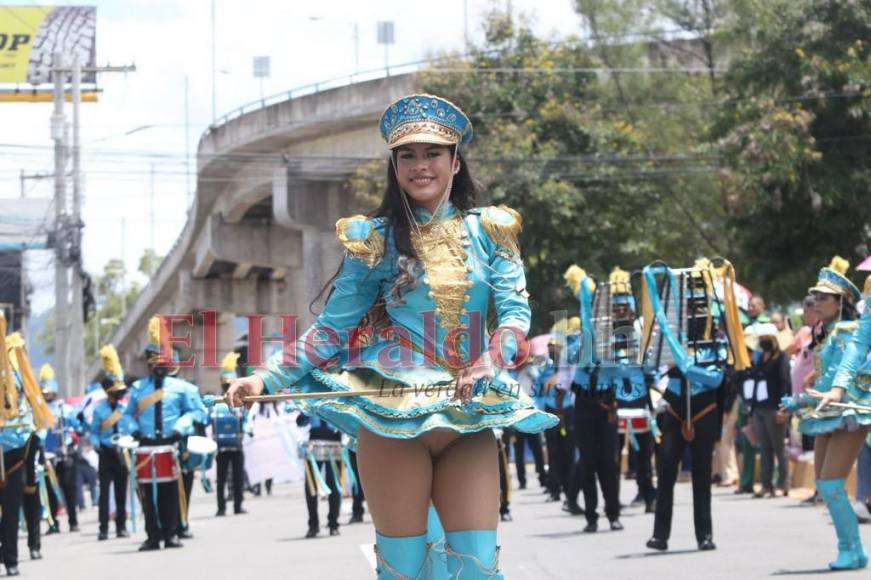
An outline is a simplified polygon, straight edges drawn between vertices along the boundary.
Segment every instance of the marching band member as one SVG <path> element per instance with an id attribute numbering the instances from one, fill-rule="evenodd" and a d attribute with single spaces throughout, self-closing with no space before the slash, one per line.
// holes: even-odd
<path id="1" fill-rule="evenodd" d="M 184 513 L 180 513 L 178 528 L 178 539 L 192 539 L 193 535 L 190 531 L 188 514 L 191 502 L 193 487 L 193 482 L 197 468 L 188 462 L 188 437 L 192 435 L 205 436 L 205 430 L 208 419 L 208 412 L 198 386 L 178 378 L 179 366 L 178 367 L 179 356 L 177 351 L 173 351 L 173 358 L 174 366 L 169 370 L 169 375 L 187 388 L 189 397 L 194 401 L 197 410 L 194 414 L 192 433 L 183 435 L 180 445 L 180 456 L 181 478 L 183 485 L 184 501 L 179 503 L 180 509 L 184 508 Z"/>
<path id="2" fill-rule="evenodd" d="M 19 519 L 25 495 L 26 472 L 28 468 L 28 458 L 32 456 L 32 450 L 40 445 L 33 428 L 45 429 L 53 424 L 54 418 L 41 392 L 26 354 L 24 340 L 18 332 L 6 337 L 6 320 L 0 311 L 0 387 L 0 399 L 6 410 L 0 436 L 0 511 L 0 554 L 8 576 L 20 575 L 18 568 L 18 541 Z M 28 538 L 32 559 L 40 559 L 39 547 L 31 543 L 33 522 L 28 520 L 29 533 Z M 36 541 L 38 542 L 38 525 L 37 521 Z"/>
<path id="3" fill-rule="evenodd" d="M 129 537 L 126 527 L 126 509 L 127 487 L 129 472 L 121 450 L 117 445 L 117 437 L 124 435 L 131 435 L 136 426 L 132 419 L 124 414 L 126 406 L 122 401 L 126 394 L 127 389 L 122 368 L 117 353 L 112 345 L 106 345 L 100 350 L 102 370 L 98 381 L 106 393 L 106 398 L 101 400 L 94 406 L 89 429 L 93 443 L 99 455 L 98 473 L 99 477 L 99 529 L 98 540 L 103 541 L 108 539 L 109 518 L 109 501 L 110 493 L 114 493 L 116 508 L 115 525 L 117 538 Z"/>
<path id="4" fill-rule="evenodd" d="M 124 415 L 136 418 L 137 427 L 134 436 L 141 442 L 137 454 L 137 464 L 141 462 L 141 454 L 147 453 L 147 447 L 178 446 L 185 435 L 193 433 L 195 419 L 205 415 L 205 410 L 199 397 L 193 397 L 187 383 L 168 375 L 172 363 L 162 356 L 161 345 L 161 320 L 156 317 L 150 320 L 148 328 L 149 340 L 145 351 L 149 372 L 148 376 L 138 380 L 134 383 Z M 146 521 L 147 540 L 140 546 L 139 551 L 159 550 L 162 539 L 166 548 L 177 548 L 183 546 L 176 537 L 178 528 L 180 496 L 184 491 L 179 489 L 177 464 L 171 481 L 143 481 L 140 477 L 139 484 L 143 500 L 142 506 Z M 156 462 L 158 458 L 151 456 L 150 461 Z"/>
<path id="5" fill-rule="evenodd" d="M 869 556 L 862 543 L 857 520 L 845 490 L 845 481 L 867 436 L 871 420 L 871 413 L 858 409 L 846 409 L 832 404 L 851 403 L 867 407 L 871 402 L 870 374 L 866 358 L 871 342 L 871 316 L 866 309 L 860 322 L 856 322 L 856 304 L 862 297 L 857 287 L 845 276 L 849 265 L 843 258 L 835 257 L 829 267 L 820 270 L 817 283 L 809 290 L 814 299 L 814 308 L 822 323 L 822 333 L 814 337 L 814 342 L 822 345 L 814 349 L 816 377 L 813 387 L 797 397 L 783 398 L 785 409 L 799 412 L 801 434 L 814 435 L 814 463 L 816 486 L 830 513 L 838 540 L 838 556 L 828 566 L 834 570 L 859 569 L 867 566 Z"/>
<path id="6" fill-rule="evenodd" d="M 226 403 L 218 402 L 211 408 L 210 421 L 213 436 L 218 446 L 217 459 L 217 516 L 224 516 L 226 512 L 226 500 L 225 493 L 227 481 L 228 469 L 232 468 L 233 484 L 233 505 L 235 514 L 242 514 L 246 513 L 242 506 L 244 493 L 244 461 L 243 440 L 245 435 L 253 435 L 251 424 L 245 411 L 237 408 L 230 408 Z M 239 354 L 231 351 L 222 361 L 221 390 L 225 394 L 229 387 L 231 380 L 237 378 L 236 370 Z"/>
<path id="7" fill-rule="evenodd" d="M 692 268 L 674 271 L 660 262 L 643 269 L 644 328 L 642 335 L 647 343 L 655 324 L 660 341 L 658 351 L 669 349 L 674 361 L 667 372 L 667 383 L 660 405 L 662 409 L 657 418 L 662 438 L 657 459 L 658 479 L 653 535 L 646 544 L 650 549 L 667 550 L 671 531 L 674 489 L 680 464 L 686 448 L 690 449 L 695 534 L 699 551 L 715 550 L 711 512 L 711 474 L 714 445 L 720 428 L 718 409 L 726 364 L 733 364 L 738 371 L 746 369 L 750 364 L 743 338 L 734 293 L 734 269 L 726 260 L 717 268 L 703 258 Z M 687 318 L 678 322 L 679 336 L 675 336 L 662 305 L 663 300 Z M 663 292 L 666 298 L 660 298 L 656 275 L 664 276 Z M 714 284 L 721 282 L 724 289 L 722 307 Z M 659 366 L 659 358 L 650 365 Z"/>
<path id="8" fill-rule="evenodd" d="M 357 439 L 360 474 L 376 530 L 376 551 L 379 579 L 419 575 L 427 560 L 427 515 L 431 499 L 445 529 L 447 567 L 453 575 L 463 571 L 463 578 L 499 577 L 496 536 L 498 519 L 498 464 L 493 428 L 512 426 L 523 432 L 538 432 L 556 423 L 556 418 L 536 410 L 503 369 L 510 365 L 530 326 L 530 314 L 518 241 L 521 216 L 506 207 L 475 208 L 476 187 L 458 147 L 471 141 L 471 123 L 459 107 L 432 95 L 410 95 L 391 104 L 378 124 L 389 148 L 388 185 L 381 207 L 370 217 L 358 216 L 337 222 L 338 237 L 347 252 L 326 305 L 314 326 L 297 341 L 293 364 L 285 364 L 281 351 L 252 376 L 234 381 L 226 398 L 240 406 L 246 396 L 289 388 L 319 391 L 377 389 L 388 396 L 329 397 L 305 403 L 314 413 Z M 496 309 L 497 327 L 493 334 L 493 356 L 489 357 L 485 323 L 491 296 Z M 390 325 L 361 335 L 354 330 L 376 304 L 369 321 Z M 340 355 L 336 366 L 320 367 L 335 355 Z"/>
<path id="9" fill-rule="evenodd" d="M 308 529 L 305 538 L 315 538 L 320 532 L 318 509 L 318 493 L 328 494 L 328 527 L 330 536 L 340 535 L 338 519 L 341 507 L 342 493 L 340 482 L 341 458 L 340 454 L 342 434 L 339 430 L 317 416 L 310 416 L 301 411 L 297 417 L 297 425 L 301 427 L 309 426 L 309 444 L 306 448 L 305 466 L 306 476 L 304 483 L 308 516 Z M 318 456 L 320 447 L 323 451 L 323 456 Z"/>
<path id="10" fill-rule="evenodd" d="M 557 409 L 564 400 L 565 391 L 560 389 L 562 345 L 554 336 L 548 342 L 548 357 L 541 366 L 534 382 L 534 388 L 536 395 L 536 405 L 546 412 L 560 417 L 560 424 L 545 431 L 545 436 L 548 459 L 548 501 L 560 501 L 563 491 L 569 496 L 568 487 L 572 464 L 571 460 L 573 448 L 566 425 L 567 418 L 572 418 Z M 566 405 L 568 411 L 571 407 Z"/>
<path id="11" fill-rule="evenodd" d="M 615 389 L 618 411 L 628 409 L 652 411 L 650 388 L 655 380 L 655 372 L 644 364 L 639 364 L 632 358 L 630 353 L 637 353 L 640 339 L 635 327 L 636 315 L 636 306 L 631 286 L 629 273 L 616 266 L 609 277 L 613 330 L 611 338 L 615 362 L 618 367 L 615 373 Z M 629 432 L 632 427 L 632 419 L 626 419 L 627 433 L 631 445 L 636 449 L 636 481 L 638 489 L 638 496 L 644 501 L 646 513 L 654 513 L 656 490 L 653 483 L 652 465 L 655 443 L 652 430 Z"/>
<path id="12" fill-rule="evenodd" d="M 70 532 L 79 532 L 77 515 L 78 439 L 84 428 L 79 419 L 76 410 L 58 397 L 59 385 L 51 365 L 43 364 L 39 372 L 39 379 L 43 394 L 51 412 L 57 420 L 56 426 L 44 432 L 44 449 L 55 459 L 50 459 L 59 486 L 63 497 L 63 503 L 67 513 Z M 54 524 L 48 528 L 47 534 L 59 533 L 59 523 L 57 517 L 59 507 L 57 495 L 49 492 L 49 503 Z"/>
<path id="13" fill-rule="evenodd" d="M 580 304 L 582 340 L 578 342 L 579 355 L 569 357 L 578 362 L 573 381 L 572 389 L 575 393 L 575 432 L 583 466 L 585 514 L 587 522 L 583 532 L 592 533 L 598 531 L 598 494 L 596 488 L 597 477 L 605 500 L 605 512 L 613 532 L 624 529 L 620 521 L 618 444 L 617 412 L 613 382 L 600 377 L 603 368 L 613 370 L 613 366 L 595 359 L 594 330 L 592 322 L 592 305 L 597 283 L 582 269 L 573 264 L 566 272 L 564 278 Z"/>

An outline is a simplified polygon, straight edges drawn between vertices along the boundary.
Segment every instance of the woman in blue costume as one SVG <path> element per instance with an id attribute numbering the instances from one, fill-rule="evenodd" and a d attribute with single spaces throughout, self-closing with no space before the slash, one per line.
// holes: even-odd
<path id="1" fill-rule="evenodd" d="M 512 427 L 522 432 L 539 432 L 556 424 L 557 418 L 536 409 L 504 370 L 515 358 L 531 323 L 525 279 L 517 238 L 521 226 L 520 215 L 505 206 L 476 208 L 476 188 L 459 149 L 472 139 L 472 126 L 466 115 L 451 102 L 429 95 L 410 95 L 389 105 L 378 126 L 389 147 L 388 184 L 382 203 L 371 217 L 359 216 L 338 220 L 337 235 L 346 252 L 323 312 L 292 348 L 276 355 L 252 376 L 234 381 L 226 398 L 238 406 L 245 396 L 288 389 L 295 391 L 357 391 L 379 389 L 383 396 L 333 397 L 307 403 L 308 409 L 358 439 L 359 470 L 376 529 L 378 579 L 428 577 L 427 511 L 432 502 L 445 529 L 445 551 L 450 577 L 499 579 L 495 528 L 499 519 L 499 469 L 493 428 Z M 493 302 L 497 327 L 487 336 L 488 302 Z"/>
<path id="2" fill-rule="evenodd" d="M 798 412 L 801 433 L 814 436 L 814 465 L 817 490 L 829 509 L 838 539 L 838 557 L 828 565 L 833 570 L 865 568 L 869 557 L 862 544 L 857 520 L 845 491 L 845 481 L 866 438 L 871 420 L 871 413 L 831 406 L 830 403 L 853 403 L 864 405 L 871 403 L 871 380 L 865 359 L 871 340 L 871 319 L 866 311 L 860 326 L 856 321 L 856 303 L 861 297 L 859 290 L 844 276 L 848 266 L 844 260 L 836 257 L 830 266 L 821 270 L 816 285 L 810 289 L 815 301 L 814 307 L 822 322 L 822 334 L 813 338 L 819 345 L 814 349 L 816 378 L 813 388 L 796 398 L 787 396 L 783 401 L 784 408 Z M 861 372 L 865 377 L 856 378 Z"/>

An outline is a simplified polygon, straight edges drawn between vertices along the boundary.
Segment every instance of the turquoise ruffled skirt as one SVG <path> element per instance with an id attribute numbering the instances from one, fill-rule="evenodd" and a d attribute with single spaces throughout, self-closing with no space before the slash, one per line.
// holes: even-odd
<path id="1" fill-rule="evenodd" d="M 813 408 L 806 408 L 799 412 L 800 423 L 799 429 L 802 434 L 809 435 L 825 434 L 844 429 L 853 430 L 863 427 L 871 427 L 871 412 L 864 412 L 856 410 L 830 407 L 817 413 Z M 849 386 L 844 395 L 842 402 L 871 407 L 871 361 L 867 361 L 858 372 L 856 380 Z"/>
<path id="2" fill-rule="evenodd" d="M 380 396 L 366 396 L 319 399 L 302 403 L 307 412 L 316 414 L 353 438 L 361 428 L 387 438 L 411 439 L 433 430 L 444 429 L 462 433 L 472 433 L 493 428 L 513 428 L 524 433 L 539 433 L 558 424 L 558 417 L 535 408 L 530 397 L 521 391 L 519 384 L 503 371 L 485 388 L 480 386 L 470 403 L 452 400 L 456 378 L 414 352 L 414 364 L 396 368 L 386 368 L 363 354 L 363 361 L 354 366 L 347 364 L 329 370 L 315 369 L 297 385 L 304 392 L 349 391 L 370 391 L 378 388 Z"/>

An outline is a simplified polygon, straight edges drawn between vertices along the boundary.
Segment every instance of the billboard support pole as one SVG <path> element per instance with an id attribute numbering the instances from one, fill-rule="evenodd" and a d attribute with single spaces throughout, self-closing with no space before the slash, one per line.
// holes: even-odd
<path id="1" fill-rule="evenodd" d="M 82 288 L 82 241 L 84 224 L 81 215 L 82 191 L 80 126 L 81 76 L 82 72 L 131 72 L 136 70 L 134 65 L 125 66 L 83 67 L 77 57 L 70 67 L 64 64 L 62 54 L 54 54 L 52 76 L 54 83 L 54 111 L 52 117 L 52 137 L 55 141 L 55 231 L 54 235 L 55 257 L 55 365 L 63 396 L 78 396 L 84 394 L 84 347 L 85 333 Z M 72 179 L 73 191 L 71 216 L 66 215 L 66 171 L 68 148 L 66 122 L 64 108 L 66 75 L 72 73 Z"/>
<path id="2" fill-rule="evenodd" d="M 80 155 L 81 64 L 77 54 L 72 63 L 72 215 L 70 226 L 71 254 L 70 258 L 71 274 L 71 302 L 69 316 L 70 333 L 72 338 L 69 349 L 70 371 L 67 392 L 78 396 L 84 394 L 84 343 L 85 335 L 82 288 L 82 266 L 81 243 L 83 231 L 83 225 L 81 217 L 82 183 Z"/>
<path id="3" fill-rule="evenodd" d="M 51 135 L 54 142 L 54 193 L 55 215 L 54 245 L 55 253 L 55 328 L 54 343 L 55 369 L 60 380 L 63 395 L 69 387 L 69 327 L 68 323 L 69 299 L 66 227 L 66 120 L 64 110 L 64 87 L 66 70 L 61 66 L 52 69 L 54 108 L 51 121 Z M 52 62 L 62 64 L 62 54 L 56 53 Z"/>

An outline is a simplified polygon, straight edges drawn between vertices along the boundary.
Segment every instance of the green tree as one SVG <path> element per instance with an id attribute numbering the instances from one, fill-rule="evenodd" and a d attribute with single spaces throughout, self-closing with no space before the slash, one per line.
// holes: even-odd
<path id="1" fill-rule="evenodd" d="M 734 60 L 724 80 L 729 99 L 712 127 L 712 136 L 728 165 L 720 183 L 729 201 L 728 225 L 751 285 L 766 289 L 774 300 L 796 299 L 805 291 L 819 267 L 826 265 L 835 253 L 857 262 L 869 253 L 871 210 L 869 195 L 871 191 L 871 99 L 871 3 L 799 0 L 769 3 L 768 10 L 776 11 L 778 18 L 768 18 L 765 27 L 753 30 L 753 43 Z"/>

